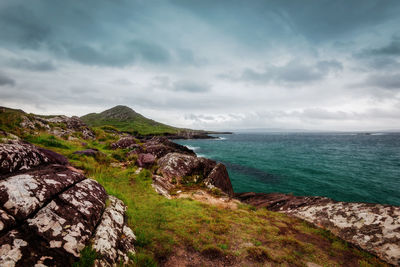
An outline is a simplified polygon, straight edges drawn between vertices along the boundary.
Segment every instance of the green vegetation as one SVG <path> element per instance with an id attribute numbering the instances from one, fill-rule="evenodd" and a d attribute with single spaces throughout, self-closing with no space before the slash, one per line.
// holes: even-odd
<path id="1" fill-rule="evenodd" d="M 73 263 L 73 267 L 90 267 L 94 265 L 94 263 L 98 256 L 95 250 L 93 250 L 91 246 L 86 246 L 81 252 L 81 256 L 78 262 Z"/>
<path id="2" fill-rule="evenodd" d="M 138 237 L 135 245 L 137 253 L 131 257 L 135 266 L 157 266 L 159 262 L 165 262 L 176 250 L 183 249 L 189 253 L 211 260 L 230 258 L 238 262 L 251 262 L 256 265 L 266 263 L 284 266 L 294 265 L 303 266 L 308 262 L 314 262 L 326 266 L 340 266 L 346 262 L 347 257 L 351 257 L 359 264 L 363 266 L 377 266 L 382 265 L 378 260 L 367 253 L 360 251 L 337 238 L 327 231 L 316 228 L 300 220 L 282 214 L 261 209 L 257 210 L 252 206 L 241 204 L 235 209 L 221 208 L 189 199 L 173 199 L 169 200 L 157 194 L 151 186 L 152 175 L 149 170 L 144 169 L 139 174 L 135 174 L 137 167 L 133 164 L 123 167 L 114 167 L 116 163 L 128 160 L 124 150 L 110 150 L 108 146 L 118 138 L 99 128 L 96 130 L 97 140 L 90 141 L 84 140 L 67 141 L 56 137 L 45 134 L 33 137 L 27 135 L 27 140 L 41 146 L 47 147 L 67 156 L 72 164 L 76 167 L 84 170 L 87 176 L 97 180 L 103 185 L 108 193 L 121 199 L 128 206 L 127 213 L 128 223 Z M 94 157 L 72 154 L 76 150 L 83 149 L 82 141 L 88 142 L 87 147 L 97 148 L 104 153 L 99 156 Z M 82 266 L 95 257 L 88 248 L 83 254 L 78 266 Z M 193 182 L 194 177 L 187 177 L 189 183 Z"/>
<path id="3" fill-rule="evenodd" d="M 98 126 L 96 127 L 105 126 L 111 128 L 111 127 L 120 131 L 143 135 L 154 134 L 160 135 L 167 134 L 173 134 L 178 133 L 180 129 L 160 123 L 145 117 L 126 106 L 117 106 L 115 107 L 100 113 L 91 113 L 81 117 L 84 122 L 90 126 Z"/>

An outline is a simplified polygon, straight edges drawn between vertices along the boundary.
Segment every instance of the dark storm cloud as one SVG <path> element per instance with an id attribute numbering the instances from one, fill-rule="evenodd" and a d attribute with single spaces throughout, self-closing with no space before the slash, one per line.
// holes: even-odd
<path id="1" fill-rule="evenodd" d="M 295 83 L 305 83 L 310 82 L 317 81 L 322 79 L 328 75 L 333 72 L 341 71 L 343 68 L 343 64 L 335 60 L 325 61 L 320 61 L 312 65 L 302 63 L 297 60 L 293 60 L 282 66 L 268 66 L 265 70 L 260 72 L 255 70 L 249 69 L 244 70 L 240 78 L 240 80 L 248 81 L 256 83 L 264 83 L 272 81 L 274 82 Z"/>
<path id="2" fill-rule="evenodd" d="M 286 38 L 292 34 L 301 34 L 311 41 L 329 41 L 333 38 L 340 38 L 348 36 L 353 32 L 363 30 L 399 15 L 400 7 L 400 2 L 395 0 L 354 0 L 350 2 L 346 0 L 294 1 L 287 0 L 273 1 L 258 0 L 250 1 L 244 1 L 236 0 L 227 2 L 210 0 L 200 1 L 172 0 L 175 4 L 184 8 L 219 27 L 222 31 L 231 33 L 240 39 L 246 39 L 250 44 L 265 45 L 265 41 L 272 41 L 277 38 L 287 35 Z M 244 16 L 245 20 L 237 19 Z M 271 39 L 268 34 L 274 34 Z"/>
<path id="3" fill-rule="evenodd" d="M 15 80 L 14 80 L 3 73 L 0 72 L 0 86 L 10 85 L 11 86 L 15 85 Z"/>
<path id="4" fill-rule="evenodd" d="M 0 9 L 0 43 L 12 46 L 17 45 L 24 48 L 36 48 L 49 37 L 50 29 L 47 23 L 28 8 L 23 6 L 15 6 L 11 5 Z"/>

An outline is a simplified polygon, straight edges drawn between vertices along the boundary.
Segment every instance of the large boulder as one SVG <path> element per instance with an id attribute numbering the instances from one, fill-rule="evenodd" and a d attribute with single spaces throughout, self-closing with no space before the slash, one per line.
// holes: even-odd
<path id="1" fill-rule="evenodd" d="M 96 264 L 100 266 L 112 266 L 121 262 L 127 264 L 129 260 L 128 253 L 134 253 L 133 241 L 135 237 L 126 224 L 125 217 L 126 206 L 119 200 L 113 197 L 109 197 L 102 186 L 97 182 L 87 178 L 73 168 L 59 161 L 55 164 L 56 159 L 63 157 L 54 152 L 45 154 L 38 148 L 32 145 L 24 143 L 1 144 L 0 149 L 2 171 L 0 175 L 0 266 L 69 266 L 79 258 L 81 250 L 90 243 L 100 256 Z M 110 204 L 106 207 L 107 198 Z"/>
<path id="2" fill-rule="evenodd" d="M 147 168 L 152 166 L 155 163 L 156 159 L 154 155 L 149 153 L 142 153 L 138 155 L 137 163 L 139 167 L 143 167 Z"/>
<path id="3" fill-rule="evenodd" d="M 264 207 L 271 210 L 280 212 L 303 219 L 315 225 L 329 230 L 336 235 L 345 240 L 379 257 L 383 260 L 393 265 L 400 266 L 400 207 L 385 205 L 366 203 L 358 203 L 338 202 L 328 198 L 322 197 L 305 197 L 274 193 L 269 194 L 259 193 L 240 193 L 235 195 L 239 200 L 257 207 Z"/>
<path id="4" fill-rule="evenodd" d="M 36 147 L 27 143 L 19 141 L 13 141 L 9 143 L 0 143 L 0 175 L 3 175 L 18 171 L 27 170 L 41 165 L 45 165 L 50 163 L 67 164 L 67 159 L 63 156 L 56 153 L 52 151 L 41 148 Z"/>
<path id="5" fill-rule="evenodd" d="M 233 194 L 233 190 L 228 173 L 224 165 L 219 163 L 219 164 L 212 160 L 200 157 L 177 153 L 170 153 L 158 160 L 159 168 L 157 172 L 172 184 L 198 183 L 202 183 L 211 188 L 216 187 L 220 189 L 231 197 Z"/>
<path id="6" fill-rule="evenodd" d="M 110 147 L 113 149 L 126 149 L 133 148 L 137 146 L 137 139 L 133 137 L 122 137 L 116 142 L 111 144 Z"/>
<path id="7" fill-rule="evenodd" d="M 160 158 L 168 154 L 169 153 L 175 153 L 173 152 L 189 155 L 195 156 L 196 154 L 191 150 L 185 146 L 172 142 L 166 137 L 153 137 L 153 138 L 145 142 L 143 146 L 146 153 L 150 153 L 154 155 L 155 157 Z"/>

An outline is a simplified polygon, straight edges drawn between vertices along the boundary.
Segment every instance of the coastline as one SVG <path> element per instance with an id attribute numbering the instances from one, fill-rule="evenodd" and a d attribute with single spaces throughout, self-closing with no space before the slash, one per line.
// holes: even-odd
<path id="1" fill-rule="evenodd" d="M 392 205 L 384 205 L 375 203 L 357 202 L 350 202 L 336 201 L 327 197 L 315 196 L 295 196 L 290 194 L 276 193 L 265 193 L 244 192 L 240 193 L 234 193 L 233 198 L 238 200 L 243 203 L 251 205 L 258 209 L 265 208 L 269 210 L 287 214 L 287 215 L 298 218 L 321 228 L 328 230 L 337 236 L 353 245 L 369 252 L 394 265 L 400 265 L 400 207 Z"/>

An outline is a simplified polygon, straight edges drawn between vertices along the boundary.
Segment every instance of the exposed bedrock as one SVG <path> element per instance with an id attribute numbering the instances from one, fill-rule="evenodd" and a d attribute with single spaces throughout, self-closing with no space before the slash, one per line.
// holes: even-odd
<path id="1" fill-rule="evenodd" d="M 229 196 L 233 196 L 233 190 L 229 176 L 224 165 L 209 159 L 177 153 L 169 153 L 157 161 L 159 166 L 158 173 L 165 179 L 162 179 L 164 184 L 168 183 L 169 185 L 164 189 L 169 191 L 171 187 L 174 187 L 174 184 L 197 183 L 202 183 L 211 188 L 217 187 Z M 156 180 L 161 180 L 156 176 L 154 178 L 155 184 L 161 184 Z"/>
<path id="2" fill-rule="evenodd" d="M 337 202 L 327 198 L 321 197 L 301 197 L 275 193 L 271 194 L 255 193 L 239 193 L 234 195 L 243 202 L 259 207 L 264 207 L 268 209 L 285 213 L 305 220 L 315 225 L 329 230 L 336 235 L 345 240 L 371 253 L 376 255 L 387 262 L 400 267 L 400 207 L 385 205 L 365 203 L 359 203 Z"/>
<path id="3" fill-rule="evenodd" d="M 62 116 L 56 116 L 49 118 L 42 117 L 38 116 L 22 116 L 22 120 L 20 124 L 21 127 L 28 130 L 32 130 L 36 131 L 45 129 L 45 130 L 54 135 L 62 137 L 68 136 L 73 134 L 77 134 L 81 135 L 85 139 L 94 139 L 95 135 L 93 131 L 79 118 L 75 116 L 69 117 L 61 115 Z"/>
<path id="4" fill-rule="evenodd" d="M 19 142 L 10 144 L 0 144 L 1 161 L 0 188 L 0 266 L 51 266 L 70 266 L 80 255 L 80 251 L 87 245 L 91 244 L 100 256 L 96 264 L 100 266 L 109 266 L 121 262 L 128 262 L 128 253 L 134 253 L 133 242 L 135 237 L 130 229 L 126 225 L 124 216 L 126 208 L 122 201 L 107 195 L 103 187 L 97 182 L 87 178 L 70 166 L 60 164 L 64 158 L 55 152 L 45 153 L 41 149 L 29 144 Z M 106 199 L 109 203 L 106 208 Z"/>

